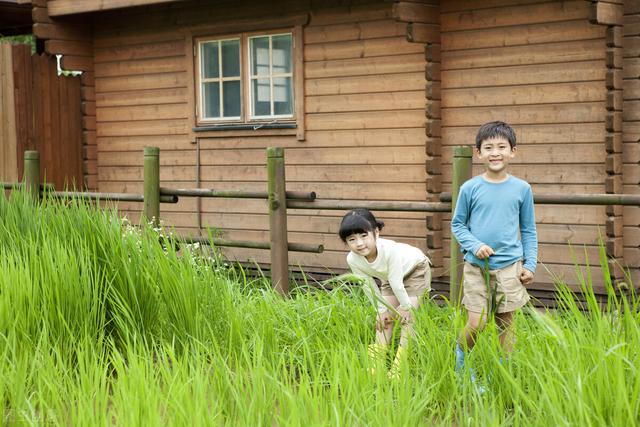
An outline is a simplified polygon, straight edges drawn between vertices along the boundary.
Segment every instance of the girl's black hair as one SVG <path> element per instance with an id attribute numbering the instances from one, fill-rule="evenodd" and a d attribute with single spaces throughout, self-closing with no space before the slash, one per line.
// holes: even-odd
<path id="1" fill-rule="evenodd" d="M 384 222 L 377 220 L 371 212 L 368 209 L 360 208 L 348 212 L 343 218 L 341 222 L 340 228 L 338 233 L 343 242 L 346 242 L 347 237 L 354 234 L 373 232 L 377 229 L 380 230 L 384 227 Z"/>

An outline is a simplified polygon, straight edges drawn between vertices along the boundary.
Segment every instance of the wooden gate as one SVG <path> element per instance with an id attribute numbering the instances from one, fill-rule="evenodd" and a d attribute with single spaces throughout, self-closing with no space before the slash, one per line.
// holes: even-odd
<path id="1" fill-rule="evenodd" d="M 0 120 L 2 127 L 0 134 L 0 181 L 16 181 L 23 173 L 23 151 L 28 150 L 38 150 L 41 156 L 41 176 L 61 190 L 66 185 L 83 188 L 82 151 L 82 125 L 80 77 L 58 76 L 56 58 L 46 55 L 32 55 L 30 45 L 14 45 L 0 43 Z"/>

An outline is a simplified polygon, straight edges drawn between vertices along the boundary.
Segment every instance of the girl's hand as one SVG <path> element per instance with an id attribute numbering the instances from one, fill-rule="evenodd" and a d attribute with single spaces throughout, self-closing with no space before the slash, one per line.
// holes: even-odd
<path id="1" fill-rule="evenodd" d="M 402 324 L 406 324 L 410 323 L 413 317 L 413 309 L 411 308 L 406 310 L 400 307 L 397 308 L 399 320 Z"/>
<path id="2" fill-rule="evenodd" d="M 388 311 L 386 311 L 382 313 L 378 313 L 378 316 L 376 324 L 376 330 L 378 331 L 382 331 L 386 329 L 391 325 L 392 325 L 394 320 L 391 312 L 387 310 Z"/>
<path id="3" fill-rule="evenodd" d="M 487 245 L 482 245 L 478 250 L 475 255 L 477 258 L 482 259 L 488 258 L 490 256 L 495 254 L 494 250 L 490 247 Z"/>

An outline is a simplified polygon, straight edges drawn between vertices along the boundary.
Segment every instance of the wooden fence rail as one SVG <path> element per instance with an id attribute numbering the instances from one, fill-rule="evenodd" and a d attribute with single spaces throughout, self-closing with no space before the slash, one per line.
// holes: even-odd
<path id="1" fill-rule="evenodd" d="M 219 238 L 187 237 L 179 240 L 186 243 L 197 243 L 246 248 L 267 249 L 271 250 L 271 277 L 274 288 L 283 294 L 288 294 L 289 278 L 288 251 L 321 253 L 324 246 L 287 242 L 287 208 L 302 209 L 349 210 L 359 208 L 386 211 L 434 212 L 454 212 L 460 186 L 471 177 L 472 151 L 468 146 L 454 148 L 452 193 L 441 193 L 440 202 L 364 201 L 333 199 L 318 199 L 315 192 L 286 192 L 284 148 L 268 148 L 266 162 L 268 179 L 266 192 L 204 189 L 171 189 L 160 186 L 160 150 L 156 147 L 147 147 L 144 151 L 144 194 L 75 192 L 71 191 L 53 191 L 51 184 L 41 184 L 40 179 L 39 155 L 37 151 L 24 151 L 24 173 L 22 183 L 2 183 L 5 189 L 24 187 L 36 199 L 43 193 L 58 198 L 80 198 L 89 200 L 144 202 L 143 218 L 159 225 L 161 212 L 159 203 L 178 203 L 178 197 L 211 197 L 264 199 L 268 201 L 270 242 L 234 241 Z M 545 194 L 534 196 L 534 201 L 539 204 L 602 205 L 621 205 L 640 206 L 640 195 L 582 194 Z M 461 272 L 459 266 L 460 250 L 456 240 L 452 237 L 449 281 L 451 301 L 458 302 L 460 294 Z"/>

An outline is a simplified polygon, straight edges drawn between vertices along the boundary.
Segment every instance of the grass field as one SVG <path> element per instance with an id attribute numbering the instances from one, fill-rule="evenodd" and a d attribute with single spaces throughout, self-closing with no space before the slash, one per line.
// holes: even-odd
<path id="1" fill-rule="evenodd" d="M 158 235 L 151 228 L 138 232 L 124 226 L 115 211 L 97 210 L 80 203 L 61 204 L 45 201 L 37 209 L 18 192 L 11 201 L 0 197 L 0 299 L 0 416 L 3 425 L 123 425 L 375 426 L 452 425 L 462 426 L 535 425 L 625 426 L 640 424 L 640 331 L 637 299 L 609 301 L 609 306 L 600 311 L 592 298 L 586 311 L 580 311 L 566 292 L 557 311 L 543 314 L 530 309 L 516 316 L 517 338 L 516 351 L 502 363 L 495 329 L 489 326 L 469 358 L 486 390 L 482 395 L 468 378 L 456 379 L 453 369 L 453 349 L 456 336 L 465 322 L 461 311 L 427 302 L 418 312 L 417 331 L 409 359 L 399 380 L 390 380 L 383 371 L 372 376 L 366 350 L 373 337 L 374 312 L 360 292 L 340 289 L 331 292 L 296 289 L 289 300 L 274 294 L 265 280 L 251 279 L 222 260 L 177 253 L 158 244 Z"/>

